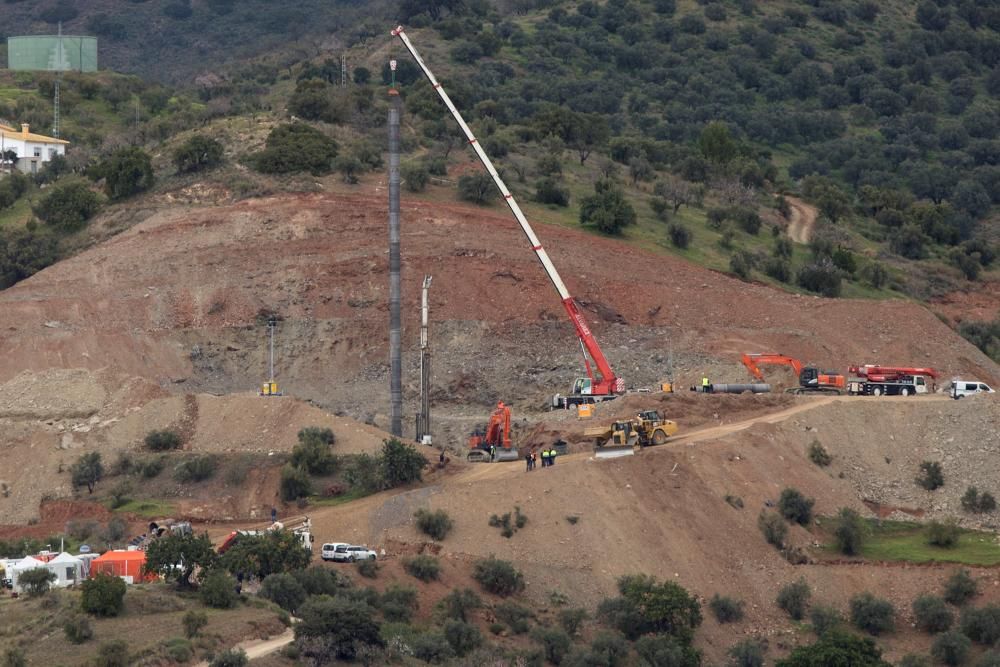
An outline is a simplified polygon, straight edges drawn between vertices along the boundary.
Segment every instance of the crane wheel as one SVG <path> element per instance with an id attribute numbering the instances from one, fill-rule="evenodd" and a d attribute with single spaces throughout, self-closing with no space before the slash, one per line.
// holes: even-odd
<path id="1" fill-rule="evenodd" d="M 879 397 L 882 395 L 882 388 L 880 387 L 874 387 L 872 391 L 872 395 Z"/>
<path id="2" fill-rule="evenodd" d="M 904 398 L 910 395 L 910 389 L 906 387 L 905 387 L 901 389 L 901 394 Z"/>

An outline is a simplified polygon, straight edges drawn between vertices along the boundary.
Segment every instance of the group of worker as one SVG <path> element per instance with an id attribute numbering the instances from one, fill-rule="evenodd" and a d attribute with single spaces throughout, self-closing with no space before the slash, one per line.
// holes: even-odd
<path id="1" fill-rule="evenodd" d="M 554 466 L 558 451 L 554 448 L 549 449 L 544 449 L 537 455 L 534 450 L 528 452 L 525 456 L 526 466 L 526 470 L 531 472 L 535 467 L 538 459 L 540 456 L 542 467 Z"/>

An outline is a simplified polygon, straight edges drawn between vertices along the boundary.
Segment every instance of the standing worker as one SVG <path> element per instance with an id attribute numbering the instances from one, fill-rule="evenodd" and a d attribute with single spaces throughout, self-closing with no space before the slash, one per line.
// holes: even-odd
<path id="1" fill-rule="evenodd" d="M 712 386 L 707 377 L 703 377 L 702 382 L 702 389 L 703 393 L 712 393 Z"/>
<path id="2" fill-rule="evenodd" d="M 495 461 L 496 455 L 496 449 L 495 445 L 491 444 L 489 450 L 490 456 L 490 460 L 491 462 Z"/>
<path id="3" fill-rule="evenodd" d="M 549 464 L 549 455 L 548 450 L 543 448 L 540 454 L 542 467 L 547 467 Z"/>
<path id="4" fill-rule="evenodd" d="M 525 456 L 526 464 L 526 471 L 532 471 L 532 453 L 529 449 Z"/>
<path id="5" fill-rule="evenodd" d="M 553 446 L 553 448 L 549 450 L 549 464 L 550 466 L 554 466 L 557 453 L 556 449 Z"/>

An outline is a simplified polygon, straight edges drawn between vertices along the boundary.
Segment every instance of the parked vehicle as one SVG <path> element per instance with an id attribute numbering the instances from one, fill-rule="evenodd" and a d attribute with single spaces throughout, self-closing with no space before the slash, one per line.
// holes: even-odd
<path id="1" fill-rule="evenodd" d="M 376 552 L 364 546 L 359 546 L 353 545 L 348 547 L 347 552 L 348 556 L 346 561 L 353 562 L 360 560 L 375 560 L 377 556 Z"/>
<path id="2" fill-rule="evenodd" d="M 917 394 L 929 394 L 935 391 L 935 380 L 940 376 L 933 368 L 919 367 L 898 367 L 874 365 L 850 366 L 848 371 L 860 377 L 847 381 L 848 395 L 870 395 L 874 396 L 893 395 L 909 396 Z"/>
<path id="3" fill-rule="evenodd" d="M 337 548 L 343 547 L 344 548 L 342 552 L 346 552 L 346 548 L 351 545 L 345 543 L 326 543 L 322 545 L 321 554 L 322 561 L 333 561 L 337 560 L 336 555 Z"/>
<path id="4" fill-rule="evenodd" d="M 980 393 L 996 393 L 996 391 L 986 384 L 975 380 L 960 380 L 952 380 L 949 392 L 950 396 L 956 400 L 969 395 Z"/>

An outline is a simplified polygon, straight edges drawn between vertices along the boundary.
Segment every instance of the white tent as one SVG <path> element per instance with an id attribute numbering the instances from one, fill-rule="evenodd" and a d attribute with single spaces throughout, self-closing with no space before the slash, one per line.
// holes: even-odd
<path id="1" fill-rule="evenodd" d="M 24 572 L 37 568 L 45 568 L 47 563 L 29 556 L 17 560 L 9 570 L 8 575 L 11 579 L 14 590 L 19 591 L 18 580 L 19 576 Z"/>
<path id="2" fill-rule="evenodd" d="M 83 574 L 83 563 L 81 559 L 66 552 L 62 552 L 55 558 L 47 563 L 46 567 L 56 575 L 56 580 L 52 582 L 52 586 L 59 587 L 65 587 L 77 584 L 81 581 Z"/>

